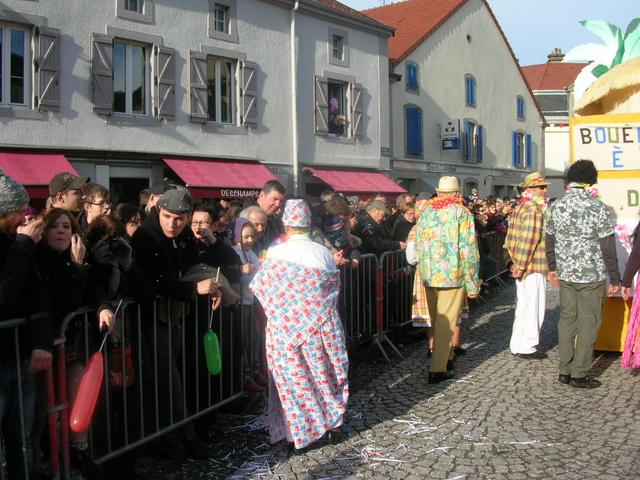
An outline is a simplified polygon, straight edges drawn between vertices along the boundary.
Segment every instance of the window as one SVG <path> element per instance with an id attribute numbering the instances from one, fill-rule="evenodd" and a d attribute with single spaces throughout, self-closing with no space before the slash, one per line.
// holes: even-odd
<path id="1" fill-rule="evenodd" d="M 215 1 L 209 0 L 208 27 L 208 34 L 210 38 L 229 42 L 238 43 L 237 20 L 237 9 L 236 0 L 219 0 Z"/>
<path id="2" fill-rule="evenodd" d="M 349 67 L 349 47 L 348 32 L 344 30 L 341 30 L 330 27 L 328 30 L 328 41 L 327 45 L 328 53 L 328 64 L 344 67 Z"/>
<path id="3" fill-rule="evenodd" d="M 229 33 L 229 15 L 228 17 L 229 10 L 228 6 L 216 5 L 214 11 L 214 27 L 215 31 L 223 33 Z"/>
<path id="4" fill-rule="evenodd" d="M 122 40 L 113 40 L 113 111 L 119 113 L 141 115 L 148 115 L 148 106 L 149 47 L 138 44 L 126 42 Z"/>
<path id="5" fill-rule="evenodd" d="M 347 122 L 346 97 L 348 86 L 348 84 L 344 82 L 329 80 L 327 85 L 328 91 L 328 124 L 329 134 L 340 136 L 345 136 L 345 126 Z"/>
<path id="6" fill-rule="evenodd" d="M 116 0 L 116 17 L 128 20 L 147 23 L 152 23 L 154 19 L 154 0 Z"/>
<path id="7" fill-rule="evenodd" d="M 512 131 L 512 166 L 519 168 L 532 168 L 533 156 L 533 149 L 532 136 L 521 131 Z"/>
<path id="8" fill-rule="evenodd" d="M 0 105 L 28 105 L 30 100 L 30 37 L 27 30 L 19 27 L 7 25 L 0 23 Z"/>
<path id="9" fill-rule="evenodd" d="M 517 119 L 520 120 L 524 120 L 525 118 L 525 105 L 524 98 L 520 96 L 517 96 L 516 108 L 517 112 Z"/>
<path id="10" fill-rule="evenodd" d="M 143 4 L 144 0 L 124 0 L 124 9 L 128 11 L 134 11 L 132 12 L 142 13 L 143 11 Z"/>
<path id="11" fill-rule="evenodd" d="M 463 158 L 466 163 L 480 163 L 483 159 L 483 138 L 484 134 L 482 125 L 478 124 L 472 120 L 465 120 L 464 124 L 463 139 Z"/>
<path id="12" fill-rule="evenodd" d="M 208 120 L 213 122 L 227 124 L 236 124 L 236 80 L 237 60 L 228 58 L 209 56 L 207 58 L 207 90 Z"/>
<path id="13" fill-rule="evenodd" d="M 406 135 L 405 148 L 407 156 L 422 157 L 423 153 L 422 113 L 422 109 L 416 106 L 405 106 L 405 129 Z"/>
<path id="14" fill-rule="evenodd" d="M 342 36 L 333 34 L 332 39 L 332 50 L 333 58 L 343 62 L 344 59 L 344 39 Z"/>
<path id="15" fill-rule="evenodd" d="M 419 68 L 417 64 L 410 62 L 406 63 L 406 90 L 415 93 L 419 93 Z"/>
<path id="16" fill-rule="evenodd" d="M 465 91 L 466 105 L 474 107 L 476 106 L 476 79 L 471 75 L 465 75 Z"/>

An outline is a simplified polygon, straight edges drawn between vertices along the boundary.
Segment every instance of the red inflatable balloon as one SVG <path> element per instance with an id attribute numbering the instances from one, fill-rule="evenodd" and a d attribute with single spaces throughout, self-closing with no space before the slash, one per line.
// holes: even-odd
<path id="1" fill-rule="evenodd" d="M 92 418 L 103 381 L 104 369 L 104 362 L 102 352 L 98 350 L 91 358 L 84 370 L 81 380 L 80 385 L 71 414 L 70 421 L 70 426 L 73 431 L 79 433 L 88 429 Z"/>

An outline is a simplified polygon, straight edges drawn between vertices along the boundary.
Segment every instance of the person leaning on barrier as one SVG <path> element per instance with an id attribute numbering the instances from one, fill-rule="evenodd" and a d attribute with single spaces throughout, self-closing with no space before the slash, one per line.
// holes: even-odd
<path id="1" fill-rule="evenodd" d="M 367 206 L 365 215 L 362 219 L 362 225 L 359 225 L 360 230 L 354 233 L 362 240 L 362 251 L 365 253 L 372 253 L 379 256 L 388 251 L 402 250 L 406 249 L 406 243 L 388 238 L 383 227 L 384 218 L 390 213 L 383 202 L 378 200 L 374 200 Z"/>
<path id="2" fill-rule="evenodd" d="M 158 328 L 154 330 L 155 320 L 152 316 L 154 311 L 151 305 L 144 306 L 143 330 L 147 350 L 152 356 L 154 351 L 159 365 L 163 366 L 155 380 L 160 394 L 160 428 L 168 427 L 172 417 L 174 422 L 183 418 L 186 407 L 183 395 L 183 380 L 177 363 L 182 347 L 182 314 L 196 295 L 210 296 L 212 300 L 212 308 L 217 309 L 221 302 L 221 295 L 214 279 L 209 278 L 198 282 L 181 280 L 182 274 L 198 262 L 197 243 L 188 225 L 193 207 L 192 197 L 184 188 L 167 190 L 160 198 L 156 208 L 152 209 L 140 228 L 134 234 L 131 243 L 136 261 L 161 299 L 154 313 L 159 321 Z M 207 455 L 206 448 L 197 438 L 193 425 L 189 424 L 187 428 L 178 433 L 191 456 L 202 458 Z M 157 445 L 160 455 L 171 455 L 175 453 L 165 443 Z M 148 371 L 153 372 L 153 357 L 147 360 L 149 366 Z M 160 323 L 170 325 L 170 329 L 161 327 Z M 171 395 L 172 402 L 168 401 L 167 395 Z M 169 405 L 173 406 L 171 414 Z"/>
<path id="3" fill-rule="evenodd" d="M 28 207 L 29 197 L 25 189 L 11 177 L 7 176 L 0 169 L 0 328 L 4 320 L 28 318 L 28 327 L 19 329 L 20 366 L 15 365 L 16 359 L 14 328 L 0 330 L 0 420 L 8 477 L 13 480 L 27 478 L 29 471 L 25 472 L 25 458 L 27 470 L 31 470 L 31 429 L 34 417 L 35 385 L 34 374 L 46 370 L 51 366 L 52 334 L 50 321 L 47 315 L 42 315 L 48 308 L 44 286 L 35 263 L 35 248 L 44 231 L 44 224 L 40 219 L 26 224 L 24 215 Z M 26 442 L 23 452 L 22 436 L 24 432 Z M 22 401 L 23 415 L 21 419 L 20 401 Z M 19 395 L 18 387 L 22 388 L 22 399 Z"/>

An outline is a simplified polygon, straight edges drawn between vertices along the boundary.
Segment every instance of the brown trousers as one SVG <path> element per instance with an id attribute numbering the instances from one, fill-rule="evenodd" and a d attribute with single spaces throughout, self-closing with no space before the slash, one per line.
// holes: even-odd
<path id="1" fill-rule="evenodd" d="M 446 372 L 447 361 L 452 358 L 452 341 L 454 330 L 463 306 L 465 295 L 465 287 L 451 288 L 435 288 L 426 286 L 427 300 L 432 323 L 434 339 L 431 362 L 431 372 Z"/>

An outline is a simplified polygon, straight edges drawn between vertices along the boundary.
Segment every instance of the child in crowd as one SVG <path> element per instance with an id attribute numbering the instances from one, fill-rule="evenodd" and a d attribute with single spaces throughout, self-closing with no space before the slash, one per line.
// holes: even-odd
<path id="1" fill-rule="evenodd" d="M 247 380 L 245 387 L 248 391 L 261 392 L 265 390 L 265 379 L 261 377 L 257 363 L 260 352 L 260 345 L 265 341 L 260 336 L 260 332 L 252 339 L 251 330 L 251 323 L 254 316 L 254 297 L 249 285 L 259 266 L 259 259 L 253 249 L 256 231 L 254 224 L 243 218 L 238 218 L 235 222 L 233 235 L 235 244 L 234 249 L 241 260 L 241 279 L 237 289 L 242 298 L 241 305 L 242 337 L 242 349 L 243 363 L 248 371 L 246 376 Z M 249 365 L 250 358 L 254 361 L 256 365 Z M 251 377 L 252 371 L 255 370 L 255 374 Z"/>
<path id="2" fill-rule="evenodd" d="M 335 249 L 342 253 L 342 257 L 351 263 L 352 268 L 357 268 L 359 263 L 360 253 L 357 249 L 361 244 L 361 239 L 350 234 L 351 228 L 351 224 L 349 220 L 350 214 L 350 210 L 347 201 L 341 197 L 337 196 L 326 203 L 326 214 L 323 219 L 322 229 L 325 236 L 332 246 Z"/>

